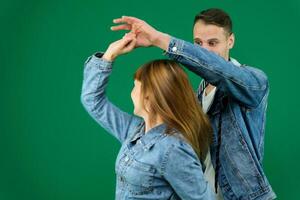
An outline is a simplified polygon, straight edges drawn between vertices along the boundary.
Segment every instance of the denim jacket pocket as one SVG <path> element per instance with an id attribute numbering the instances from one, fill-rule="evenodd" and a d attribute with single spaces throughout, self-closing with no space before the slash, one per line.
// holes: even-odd
<path id="1" fill-rule="evenodd" d="M 148 193 L 152 191 L 153 191 L 153 185 L 155 169 L 154 167 L 148 164 L 140 162 L 134 159 L 132 159 L 124 175 L 125 175 L 128 189 L 131 194 L 134 195 L 140 195 Z"/>

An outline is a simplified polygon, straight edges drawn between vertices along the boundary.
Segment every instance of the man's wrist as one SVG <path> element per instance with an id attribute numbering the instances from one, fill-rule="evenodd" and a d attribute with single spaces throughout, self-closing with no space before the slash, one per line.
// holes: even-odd
<path id="1" fill-rule="evenodd" d="M 160 48 L 166 51 L 167 51 L 171 38 L 169 35 L 161 32 L 158 32 L 158 33 L 153 42 L 153 46 L 159 47 Z"/>

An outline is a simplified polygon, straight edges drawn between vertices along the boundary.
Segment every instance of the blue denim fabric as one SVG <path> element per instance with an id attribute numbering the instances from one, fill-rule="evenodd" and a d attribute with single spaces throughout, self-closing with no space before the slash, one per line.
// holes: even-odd
<path id="1" fill-rule="evenodd" d="M 214 195 L 207 183 L 204 179 L 201 164 L 196 154 L 192 148 L 182 137 L 178 132 L 173 135 L 165 134 L 166 125 L 162 124 L 155 127 L 145 133 L 145 125 L 142 119 L 122 111 L 110 102 L 106 96 L 105 92 L 112 69 L 112 63 L 104 60 L 93 55 L 85 63 L 83 84 L 82 88 L 81 101 L 88 113 L 104 128 L 122 143 L 120 151 L 117 157 L 115 169 L 117 178 L 116 185 L 116 199 L 157 199 L 162 200 L 167 199 L 204 200 L 209 200 L 214 199 Z"/>
<path id="2" fill-rule="evenodd" d="M 214 131 L 214 136 L 211 148 L 212 164 L 216 167 L 216 153 L 218 142 L 217 134 L 220 126 L 221 130 L 220 163 L 220 169 L 218 179 L 225 200 L 259 200 L 274 199 L 276 196 L 271 187 L 266 177 L 262 167 L 266 112 L 269 89 L 269 84 L 266 76 L 261 70 L 248 66 L 242 65 L 226 60 L 212 52 L 205 49 L 200 46 L 172 37 L 166 55 L 170 58 L 182 64 L 201 77 L 207 82 L 217 87 L 217 89 L 214 100 L 207 114 L 211 121 Z M 204 87 L 199 87 L 198 98 L 201 102 Z"/>

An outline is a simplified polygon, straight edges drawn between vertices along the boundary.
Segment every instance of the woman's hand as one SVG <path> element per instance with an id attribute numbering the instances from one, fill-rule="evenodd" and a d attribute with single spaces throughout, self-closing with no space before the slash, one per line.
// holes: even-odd
<path id="1" fill-rule="evenodd" d="M 104 54 L 103 57 L 104 60 L 111 61 L 115 60 L 117 56 L 128 53 L 129 52 L 133 50 L 136 44 L 136 35 L 133 33 L 127 33 L 129 34 L 125 34 L 123 38 L 114 42 L 110 44 L 108 48 Z"/>

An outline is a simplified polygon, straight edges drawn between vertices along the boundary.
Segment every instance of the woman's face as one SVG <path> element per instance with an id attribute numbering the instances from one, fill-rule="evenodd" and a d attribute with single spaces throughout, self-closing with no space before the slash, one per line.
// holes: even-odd
<path id="1" fill-rule="evenodd" d="M 144 116 L 145 112 L 144 108 L 142 104 L 141 97 L 141 82 L 136 80 L 134 82 L 134 86 L 131 93 L 131 97 L 134 105 L 134 114 L 138 116 Z"/>

